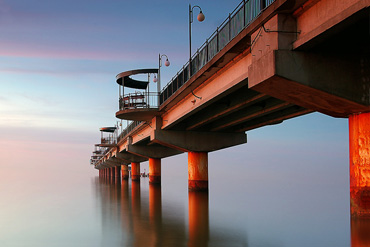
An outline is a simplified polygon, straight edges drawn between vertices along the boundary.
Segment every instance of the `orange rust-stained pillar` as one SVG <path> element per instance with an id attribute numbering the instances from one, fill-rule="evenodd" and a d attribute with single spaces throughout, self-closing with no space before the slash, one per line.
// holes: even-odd
<path id="1" fill-rule="evenodd" d="M 160 184 L 161 182 L 161 159 L 153 158 L 149 158 L 149 183 L 154 184 Z"/>
<path id="2" fill-rule="evenodd" d="M 349 118 L 349 138 L 350 160 L 350 186 L 351 208 L 351 218 L 370 218 L 370 113 L 353 114 Z"/>
<path id="3" fill-rule="evenodd" d="M 121 166 L 116 166 L 114 167 L 115 169 L 115 176 L 116 178 L 120 178 L 121 170 Z"/>
<path id="4" fill-rule="evenodd" d="M 138 162 L 132 162 L 131 165 L 131 180 L 134 181 L 139 181 L 140 179 L 140 163 Z"/>
<path id="5" fill-rule="evenodd" d="M 123 179 L 127 180 L 129 177 L 128 165 L 126 163 L 125 165 L 121 165 L 122 176 L 122 180 Z"/>
<path id="6" fill-rule="evenodd" d="M 189 191 L 208 191 L 208 153 L 206 152 L 188 152 L 188 187 Z"/>
<path id="7" fill-rule="evenodd" d="M 114 178 L 115 176 L 115 168 L 113 167 L 109 168 L 111 169 L 111 177 Z"/>

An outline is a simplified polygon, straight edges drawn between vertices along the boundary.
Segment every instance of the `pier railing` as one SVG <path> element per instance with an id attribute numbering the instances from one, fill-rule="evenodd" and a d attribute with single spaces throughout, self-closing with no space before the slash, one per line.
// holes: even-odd
<path id="1" fill-rule="evenodd" d="M 139 125 L 142 121 L 133 121 L 118 135 L 117 139 L 117 143 L 122 139 L 124 139 L 133 129 Z"/>
<path id="2" fill-rule="evenodd" d="M 190 65 L 188 61 L 183 67 L 170 81 L 162 90 L 160 94 L 160 104 L 162 104 L 186 82 L 207 63 L 220 51 L 238 34 L 246 27 L 268 6 L 276 0 L 243 0 L 220 26 L 216 30 L 197 51 L 191 58 Z"/>
<path id="3" fill-rule="evenodd" d="M 113 136 L 108 136 L 110 137 L 105 137 L 101 138 L 101 144 L 116 144 L 116 138 Z"/>
<path id="4" fill-rule="evenodd" d="M 158 93 L 156 92 L 146 92 L 142 93 L 140 92 L 136 92 L 134 93 L 126 94 L 122 97 L 120 97 L 119 102 L 119 109 L 122 110 L 132 109 L 145 108 L 158 108 Z"/>

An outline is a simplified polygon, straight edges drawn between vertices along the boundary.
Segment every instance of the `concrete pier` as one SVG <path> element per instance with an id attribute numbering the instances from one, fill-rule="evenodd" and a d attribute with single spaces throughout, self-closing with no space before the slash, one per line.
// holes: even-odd
<path id="1" fill-rule="evenodd" d="M 113 167 L 111 167 L 110 170 L 111 171 L 110 175 L 113 179 L 115 176 L 115 168 Z"/>
<path id="2" fill-rule="evenodd" d="M 129 176 L 128 166 L 126 163 L 125 165 L 121 165 L 121 167 L 122 179 L 127 180 L 128 180 Z"/>
<path id="3" fill-rule="evenodd" d="M 121 166 L 116 166 L 115 168 L 114 166 L 115 172 L 115 176 L 116 178 L 120 178 L 121 170 Z"/>
<path id="4" fill-rule="evenodd" d="M 350 160 L 350 186 L 351 208 L 351 218 L 370 218 L 370 113 L 363 113 L 361 114 L 354 114 L 349 117 L 349 138 Z"/>
<path id="5" fill-rule="evenodd" d="M 161 159 L 151 158 L 149 158 L 149 183 L 154 184 L 161 184 Z"/>
<path id="6" fill-rule="evenodd" d="M 134 181 L 139 181 L 140 179 L 140 163 L 136 162 L 132 162 L 131 165 L 131 180 Z"/>
<path id="7" fill-rule="evenodd" d="M 188 187 L 189 191 L 208 191 L 208 153 L 206 152 L 188 152 Z"/>

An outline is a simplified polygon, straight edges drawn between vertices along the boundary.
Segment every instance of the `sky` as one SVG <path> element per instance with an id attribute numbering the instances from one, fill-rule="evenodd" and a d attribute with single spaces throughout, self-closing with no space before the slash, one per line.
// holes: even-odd
<path id="1" fill-rule="evenodd" d="M 188 4 L 201 6 L 206 18 L 202 23 L 195 21 L 192 26 L 192 42 L 193 52 L 202 45 L 205 41 L 239 4 L 240 0 L 202 0 L 198 1 L 164 0 L 155 1 L 141 0 L 136 1 L 128 0 L 0 0 L 0 136 L 2 160 L 0 167 L 1 176 L 7 181 L 17 177 L 20 171 L 36 175 L 45 174 L 67 174 L 83 172 L 97 173 L 88 163 L 95 143 L 99 142 L 100 135 L 99 127 L 116 125 L 115 113 L 118 109 L 118 86 L 114 79 L 118 73 L 129 70 L 143 68 L 156 68 L 158 64 L 158 54 L 167 54 L 172 66 L 161 68 L 162 84 L 166 84 L 182 67 L 187 61 L 189 52 L 188 27 Z M 229 157 L 241 161 L 248 159 L 244 151 L 247 147 L 252 158 L 265 157 L 268 149 L 271 163 L 277 157 L 281 157 L 283 161 L 293 165 L 310 157 L 320 158 L 316 167 L 331 169 L 338 163 L 345 167 L 348 163 L 348 128 L 346 119 L 336 119 L 317 113 L 286 121 L 279 125 L 266 127 L 248 132 L 248 144 L 210 154 L 210 162 L 223 162 Z M 171 162 L 187 162 L 183 155 L 170 158 Z M 270 164 L 268 170 L 272 175 L 280 170 Z"/>

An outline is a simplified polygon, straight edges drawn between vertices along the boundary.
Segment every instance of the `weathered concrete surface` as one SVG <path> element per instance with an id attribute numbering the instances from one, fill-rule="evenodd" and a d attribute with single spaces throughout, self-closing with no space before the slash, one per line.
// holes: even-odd
<path id="1" fill-rule="evenodd" d="M 139 181 L 140 179 L 140 163 L 136 162 L 132 162 L 131 165 L 131 177 L 132 181 Z"/>
<path id="2" fill-rule="evenodd" d="M 296 49 L 320 35 L 360 10 L 367 8 L 370 4 L 370 0 L 320 0 L 320 1 L 308 1 L 299 9 L 294 13 L 294 17 L 296 18 L 297 22 L 297 29 L 300 33 L 294 43 L 292 48 Z M 309 3 L 313 2 L 313 4 Z"/>
<path id="3" fill-rule="evenodd" d="M 156 146 L 152 145 L 148 146 L 144 145 L 126 145 L 126 150 L 130 153 L 147 158 L 156 158 L 158 159 L 168 157 L 179 154 L 183 152 L 176 149 L 172 149 L 167 147 L 161 146 Z"/>
<path id="4" fill-rule="evenodd" d="M 161 159 L 151 158 L 149 158 L 149 183 L 154 184 L 161 184 Z"/>
<path id="5" fill-rule="evenodd" d="M 355 57 L 346 57 L 329 54 L 316 54 L 284 50 L 276 50 L 268 53 L 250 66 L 250 87 L 255 90 L 303 107 L 317 111 L 336 117 L 346 117 L 353 113 L 370 111 L 370 84 L 366 78 L 370 78 L 370 70 L 366 70 L 362 69 L 361 63 L 366 63 L 370 68 L 370 60 L 360 60 Z M 266 69 L 258 69 L 262 67 Z"/>
<path id="6" fill-rule="evenodd" d="M 236 145 L 243 144 L 247 142 L 247 138 L 245 133 L 230 133 L 208 132 L 184 131 L 155 130 L 151 133 L 151 141 L 166 146 L 186 152 L 188 151 L 199 152 L 208 152 L 218 150 Z"/>
<path id="7" fill-rule="evenodd" d="M 121 165 L 122 179 L 127 180 L 129 177 L 128 165 L 126 163 L 125 165 Z"/>
<path id="8" fill-rule="evenodd" d="M 115 176 L 116 178 L 120 178 L 121 174 L 121 166 L 116 166 L 115 168 L 114 166 L 115 172 Z"/>
<path id="9" fill-rule="evenodd" d="M 188 152 L 188 190 L 191 191 L 208 191 L 208 153 L 204 152 Z"/>
<path id="10" fill-rule="evenodd" d="M 349 116 L 349 138 L 350 146 L 349 144 L 350 152 L 350 185 L 351 207 L 351 214 L 352 218 L 370 218 L 370 113 L 363 113 Z"/>
<path id="11" fill-rule="evenodd" d="M 117 153 L 116 156 L 119 160 L 120 159 L 131 162 L 143 162 L 148 160 L 148 159 L 143 157 L 132 154 L 124 151 L 124 152 Z"/>

